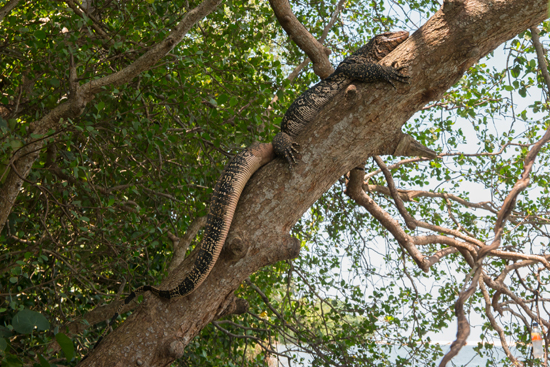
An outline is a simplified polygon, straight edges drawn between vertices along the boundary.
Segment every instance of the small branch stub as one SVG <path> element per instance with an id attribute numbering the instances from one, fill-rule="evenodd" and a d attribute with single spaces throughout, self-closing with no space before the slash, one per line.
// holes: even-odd
<path id="1" fill-rule="evenodd" d="M 185 347 L 184 346 L 182 342 L 178 340 L 173 340 L 168 346 L 167 351 L 169 355 L 175 359 L 177 359 L 183 356 Z"/>

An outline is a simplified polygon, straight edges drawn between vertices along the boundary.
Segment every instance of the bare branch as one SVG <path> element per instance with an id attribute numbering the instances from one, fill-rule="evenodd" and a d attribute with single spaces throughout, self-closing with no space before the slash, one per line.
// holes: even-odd
<path id="1" fill-rule="evenodd" d="M 416 222 L 417 226 L 423 228 L 428 229 L 435 232 L 439 232 L 455 236 L 463 240 L 480 247 L 486 247 L 486 244 L 482 241 L 464 234 L 459 231 L 439 226 L 417 220 Z"/>
<path id="2" fill-rule="evenodd" d="M 414 244 L 418 246 L 433 244 L 443 244 L 454 247 L 458 249 L 463 249 L 468 251 L 469 253 L 474 254 L 476 253 L 476 248 L 470 244 L 466 242 L 459 241 L 455 238 L 439 235 L 428 235 L 426 236 L 417 236 L 413 237 L 414 239 Z"/>
<path id="3" fill-rule="evenodd" d="M 532 36 L 532 40 L 536 51 L 538 63 L 539 68 L 546 83 L 547 91 L 550 91 L 550 74 L 548 71 L 548 67 L 544 53 L 543 47 L 540 41 L 539 35 L 540 31 L 539 31 L 538 27 L 534 26 L 530 28 Z"/>
<path id="4" fill-rule="evenodd" d="M 334 25 L 335 24 L 339 14 L 341 13 L 347 0 L 339 0 L 332 15 L 330 20 L 327 24 L 323 30 L 322 35 L 319 40 L 320 43 L 323 44 L 327 37 L 330 30 Z"/>
<path id="5" fill-rule="evenodd" d="M 483 281 L 490 287 L 500 292 L 494 296 L 492 302 L 493 307 L 498 310 L 500 308 L 497 306 L 498 300 L 498 295 L 505 294 L 513 300 L 515 304 L 522 308 L 529 318 L 533 320 L 539 320 L 537 314 L 532 311 L 526 304 L 526 303 L 507 287 L 504 283 L 495 281 L 490 277 L 484 274 L 483 277 Z M 546 327 L 550 327 L 550 322 L 544 319 L 545 318 L 540 318 L 540 322 L 546 326 Z M 524 319 L 524 323 L 528 326 L 527 320 L 522 316 L 515 314 L 515 315 Z M 511 309 L 507 311 L 512 312 Z"/>
<path id="6" fill-rule="evenodd" d="M 357 169 L 350 170 L 350 178 L 347 184 L 346 194 L 356 202 L 367 209 L 385 228 L 389 230 L 403 248 L 406 249 L 409 254 L 421 269 L 426 272 L 429 270 L 428 263 L 424 261 L 424 256 L 414 245 L 414 240 L 403 229 L 395 219 L 381 208 L 363 191 L 362 187 L 364 171 Z"/>
<path id="7" fill-rule="evenodd" d="M 491 311 L 491 301 L 487 290 L 484 284 L 483 279 L 479 279 L 479 285 L 481 290 L 485 301 L 485 312 L 490 321 L 491 325 L 497 332 L 501 341 L 501 344 L 507 356 L 515 365 L 519 366 L 523 365 L 513 356 L 509 349 L 503 329 L 500 326 L 495 319 Z"/>
<path id="8" fill-rule="evenodd" d="M 419 190 L 413 190 L 397 189 L 400 199 L 406 201 L 414 201 L 415 198 L 423 197 L 449 199 L 454 201 L 466 207 L 473 208 L 477 208 L 487 210 L 495 214 L 499 213 L 491 206 L 491 202 L 488 201 L 476 203 L 470 202 L 460 197 L 453 194 L 434 192 Z M 364 184 L 364 189 L 370 192 L 377 192 L 388 196 L 392 195 L 387 187 L 378 185 L 368 185 Z"/>
<path id="9" fill-rule="evenodd" d="M 168 272 L 172 272 L 175 268 L 179 266 L 184 259 L 186 254 L 187 250 L 201 228 L 205 227 L 206 221 L 206 216 L 201 217 L 197 217 L 190 223 L 186 233 L 183 237 L 180 238 L 169 232 L 167 234 L 173 244 L 173 250 L 174 252 L 172 258 L 168 267 Z"/>
<path id="10" fill-rule="evenodd" d="M 456 247 L 448 247 L 438 251 L 434 254 L 426 258 L 425 258 L 424 262 L 426 262 L 428 267 L 430 267 L 441 260 L 442 258 L 446 256 L 454 253 L 458 251 Z M 417 244 L 416 242 L 415 240 L 415 244 Z"/>
<path id="11" fill-rule="evenodd" d="M 450 152 L 448 153 L 442 153 L 436 156 L 439 158 L 455 156 L 471 157 L 475 157 L 494 156 L 499 155 L 503 153 L 506 147 L 515 144 L 509 143 L 505 143 L 499 151 L 491 153 L 486 152 L 482 153 L 461 153 L 463 152 L 455 153 Z M 433 157 L 422 157 L 405 159 L 388 166 L 390 170 L 394 169 L 406 164 L 410 163 L 414 163 L 428 161 L 433 159 Z M 368 181 L 369 179 L 382 172 L 380 169 L 369 173 L 365 175 L 365 181 Z"/>
<path id="12" fill-rule="evenodd" d="M 404 219 L 406 224 L 409 229 L 414 230 L 416 227 L 416 220 L 409 214 L 402 201 L 398 193 L 394 183 L 393 178 L 390 172 L 385 164 L 379 156 L 374 156 L 373 158 L 382 171 L 387 181 L 389 190 L 399 212 Z"/>
<path id="13" fill-rule="evenodd" d="M 94 17 L 89 14 L 84 15 L 84 14 L 76 5 L 73 0 L 66 0 L 67 5 L 73 10 L 73 12 L 82 18 L 89 17 L 92 21 L 91 27 L 108 43 L 109 47 L 110 46 L 114 45 L 114 40 L 105 32 L 101 26 L 101 25 Z"/>
<path id="14" fill-rule="evenodd" d="M 526 189 L 530 181 L 530 173 L 535 160 L 543 145 L 547 143 L 550 139 L 550 127 L 549 127 L 542 138 L 534 144 L 525 158 L 524 163 L 524 170 L 520 178 L 516 182 L 512 189 L 505 199 L 503 204 L 498 214 L 494 229 L 495 237 L 492 244 L 480 250 L 478 254 L 478 262 L 482 261 L 483 257 L 487 255 L 490 251 L 495 250 L 500 244 L 505 224 L 512 211 L 515 206 L 516 200 L 519 194 Z"/>
<path id="15" fill-rule="evenodd" d="M 439 367 L 445 367 L 450 360 L 458 354 L 461 349 L 465 344 L 470 333 L 470 326 L 464 311 L 464 304 L 475 291 L 483 269 L 479 266 L 475 271 L 473 279 L 468 289 L 461 292 L 459 297 L 455 304 L 455 314 L 457 318 L 457 338 L 451 345 L 449 352 L 445 355 L 440 363 Z"/>

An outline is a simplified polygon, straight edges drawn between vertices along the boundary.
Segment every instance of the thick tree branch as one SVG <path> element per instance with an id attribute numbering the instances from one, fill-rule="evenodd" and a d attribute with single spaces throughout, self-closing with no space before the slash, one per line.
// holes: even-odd
<path id="1" fill-rule="evenodd" d="M 348 0 L 340 0 L 337 5 L 332 15 L 330 20 L 323 30 L 321 38 L 319 40 L 319 44 L 324 44 L 330 30 L 334 25 L 339 15 L 343 8 L 345 3 Z M 292 82 L 309 63 L 311 60 L 308 56 L 288 75 L 287 80 Z M 272 105 L 278 101 L 278 97 L 276 94 L 272 99 L 268 108 L 266 112 L 270 112 L 272 109 Z M 281 90 L 285 90 L 282 87 Z"/>
<path id="2" fill-rule="evenodd" d="M 342 93 L 336 96 L 295 140 L 302 146 L 301 161 L 290 175 L 285 162 L 277 159 L 255 173 L 244 190 L 235 213 L 228 240 L 237 233 L 244 234 L 243 258 L 235 259 L 223 254 L 204 283 L 194 292 L 185 298 L 168 301 L 145 295 L 145 301 L 137 311 L 107 337 L 82 365 L 108 366 L 115 358 L 122 367 L 136 365 L 137 359 L 148 366 L 166 366 L 173 362 L 174 358 L 166 354 L 166 348 L 176 339 L 185 347 L 204 326 L 213 320 L 220 306 L 235 289 L 249 276 L 263 266 L 297 254 L 301 244 L 288 236 L 289 231 L 308 208 L 342 176 L 374 154 L 383 146 L 387 146 L 408 119 L 428 102 L 439 99 L 463 74 L 471 65 L 505 41 L 547 17 L 547 4 L 546 0 L 512 0 L 487 3 L 479 0 L 465 0 L 464 6 L 437 12 L 429 21 L 381 62 L 389 66 L 395 61 L 408 66 L 411 84 L 394 89 L 383 83 L 367 84 L 357 83 L 357 94 L 362 97 L 349 102 Z M 175 286 L 182 280 L 194 257 L 190 256 L 160 286 L 165 289 Z M 361 174 L 359 187 L 364 183 Z"/>
<path id="3" fill-rule="evenodd" d="M 482 268 L 478 266 L 475 270 L 473 278 L 469 287 L 460 293 L 459 297 L 455 304 L 455 314 L 457 318 L 457 338 L 451 345 L 449 352 L 447 352 L 440 363 L 439 367 L 445 367 L 450 360 L 456 356 L 465 344 L 470 333 L 470 326 L 465 314 L 464 308 L 464 304 L 476 290 L 482 272 Z"/>
<path id="4" fill-rule="evenodd" d="M 323 79 L 329 76 L 334 70 L 328 58 L 330 51 L 325 47 L 314 37 L 307 30 L 298 20 L 292 11 L 288 0 L 269 0 L 270 4 L 280 24 L 289 36 L 306 54 L 313 61 L 313 70 L 319 77 Z"/>
<path id="5" fill-rule="evenodd" d="M 451 246 L 459 250 L 462 249 L 467 251 L 471 254 L 476 254 L 476 248 L 467 242 L 463 242 L 451 237 L 440 235 L 428 235 L 424 236 L 414 236 L 414 243 L 416 246 L 420 246 L 432 244 L 442 244 L 446 245 Z"/>
<path id="6" fill-rule="evenodd" d="M 428 257 L 424 260 L 427 264 L 428 268 L 438 262 L 444 257 L 448 255 L 452 254 L 458 251 L 457 248 L 453 247 L 448 247 L 438 251 L 434 254 Z"/>

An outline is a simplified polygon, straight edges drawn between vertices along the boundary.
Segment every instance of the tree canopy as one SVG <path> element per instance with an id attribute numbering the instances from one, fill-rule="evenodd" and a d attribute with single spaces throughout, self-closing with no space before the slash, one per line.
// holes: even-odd
<path id="1" fill-rule="evenodd" d="M 550 257 L 546 252 L 549 234 L 548 99 L 550 80 L 546 50 L 549 40 L 546 2 L 534 0 L 362 1 L 202 1 L 12 0 L 0 2 L 0 355 L 2 366 L 88 365 L 93 366 L 260 366 L 304 361 L 311 366 L 445 365 L 468 340 L 471 320 L 480 323 L 475 351 L 494 366 L 541 364 L 529 354 L 531 322 L 540 322 L 548 346 Z M 332 71 L 337 64 L 376 34 L 397 29 L 410 31 L 411 37 L 381 63 L 403 65 L 412 83 L 395 85 L 354 83 L 331 102 L 299 138 L 302 159 L 293 173 L 282 160 L 275 160 L 255 174 L 243 194 L 222 256 L 205 284 L 189 297 L 166 302 L 148 294 L 125 307 L 117 328 L 92 352 L 93 346 L 124 296 L 145 283 L 167 288 L 178 283 L 193 264 L 214 185 L 228 160 L 254 142 L 270 142 L 279 129 L 282 116 L 295 98 Z M 459 329 L 449 353 L 435 338 L 454 325 Z M 404 145 L 413 140 L 438 153 L 435 157 Z"/>

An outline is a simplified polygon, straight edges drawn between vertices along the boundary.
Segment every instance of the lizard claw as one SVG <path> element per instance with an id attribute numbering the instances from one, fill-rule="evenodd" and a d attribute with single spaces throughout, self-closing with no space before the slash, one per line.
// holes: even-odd
<path id="1" fill-rule="evenodd" d="M 396 89 L 396 87 L 392 79 L 395 79 L 395 76 L 394 75 L 390 75 L 390 76 L 386 78 L 386 81 L 390 84 L 391 84 L 394 89 Z"/>
<path id="2" fill-rule="evenodd" d="M 297 163 L 296 159 L 294 156 L 293 152 L 289 149 L 288 148 L 285 152 L 285 157 L 286 159 L 289 163 L 292 169 L 292 165 Z"/>
<path id="3" fill-rule="evenodd" d="M 396 88 L 395 83 L 394 85 L 393 81 L 397 81 L 402 83 L 409 84 L 409 76 L 404 74 L 399 73 L 399 69 L 400 70 L 406 67 L 401 67 L 397 69 L 395 68 L 391 68 L 387 69 L 387 76 L 386 81 L 391 84 L 394 88 Z"/>
<path id="4" fill-rule="evenodd" d="M 273 140 L 273 144 L 275 152 L 277 156 L 285 158 L 289 164 L 289 169 L 292 171 L 294 165 L 297 164 L 297 160 L 294 155 L 295 153 L 299 153 L 298 146 L 299 148 L 299 144 L 293 141 L 291 137 L 286 134 L 281 132 L 282 133 L 277 134 Z"/>

